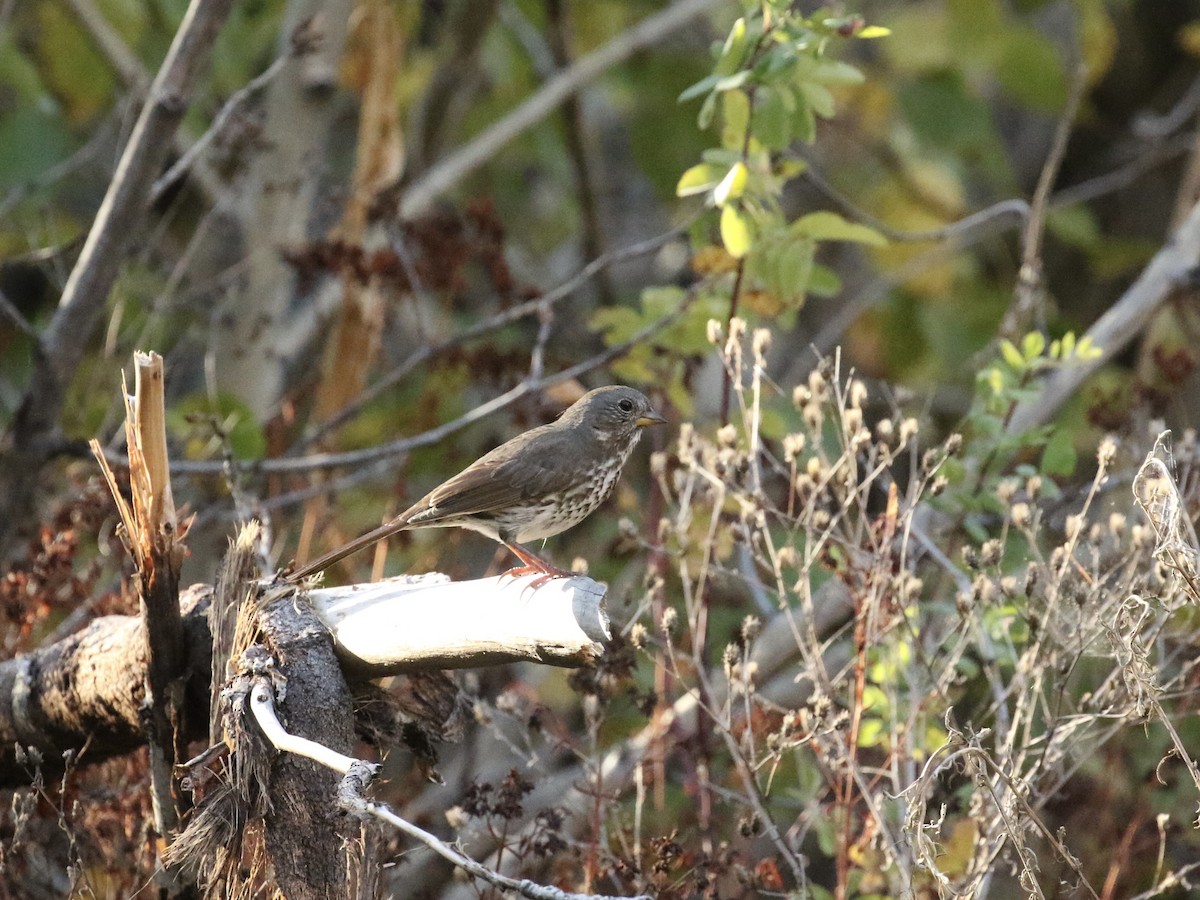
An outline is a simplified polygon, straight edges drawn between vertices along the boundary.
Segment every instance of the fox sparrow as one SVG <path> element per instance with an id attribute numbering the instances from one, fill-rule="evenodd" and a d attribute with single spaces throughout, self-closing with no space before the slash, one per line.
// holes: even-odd
<path id="1" fill-rule="evenodd" d="M 644 426 L 665 422 L 642 393 L 627 386 L 608 386 L 588 392 L 564 412 L 555 422 L 530 430 L 502 444 L 441 485 L 392 520 L 297 570 L 291 577 L 298 579 L 319 572 L 341 559 L 400 531 L 424 527 L 460 527 L 472 529 L 504 544 L 524 563 L 523 571 L 554 575 L 570 575 L 545 562 L 519 544 L 555 535 L 581 522 L 609 496 Z"/>

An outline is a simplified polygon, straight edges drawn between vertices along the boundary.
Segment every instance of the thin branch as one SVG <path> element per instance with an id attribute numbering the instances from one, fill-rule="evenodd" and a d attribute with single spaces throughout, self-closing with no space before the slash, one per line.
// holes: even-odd
<path id="1" fill-rule="evenodd" d="M 412 218 L 425 210 L 436 199 L 450 190 L 469 174 L 484 164 L 510 142 L 546 117 L 570 96 L 639 50 L 670 35 L 687 22 L 721 5 L 721 0 L 678 0 L 673 5 L 648 17 L 575 63 L 549 81 L 504 118 L 494 123 L 451 155 L 431 167 L 420 180 L 406 189 L 400 208 L 402 218 Z"/>
<path id="2" fill-rule="evenodd" d="M 44 336 L 44 353 L 40 355 L 12 429 L 15 457 L 2 491 L 7 523 L 1 530 L 6 533 L 21 519 L 33 496 L 33 471 L 46 457 L 46 446 L 57 426 L 65 394 L 101 318 L 121 264 L 148 209 L 151 184 L 170 150 L 171 140 L 187 108 L 217 36 L 232 7 L 234 0 L 192 0 L 177 32 L 127 144 L 77 262 L 62 293 L 57 310 Z"/>
<path id="3" fill-rule="evenodd" d="M 1087 82 L 1085 65 L 1080 64 L 1076 69 L 1065 109 L 1059 119 L 1050 149 L 1041 171 L 1032 199 L 1022 238 L 1022 262 L 1019 272 L 1013 302 L 1000 326 L 999 334 L 1014 340 L 1033 322 L 1038 324 L 1040 330 L 1044 330 L 1044 296 L 1042 270 L 1042 247 L 1050 194 L 1057 179 Z"/>
<path id="4" fill-rule="evenodd" d="M 244 470 L 270 474 L 287 473 L 305 473 L 373 463 L 382 460 L 396 460 L 414 449 L 432 444 L 525 397 L 565 381 L 569 381 L 621 357 L 677 320 L 693 299 L 690 293 L 679 308 L 644 327 L 628 339 L 553 375 L 522 381 L 511 389 L 455 419 L 415 436 L 400 438 L 385 444 L 354 451 L 271 459 L 245 464 Z M 185 461 L 172 464 L 172 474 L 221 474 L 225 469 L 224 463 L 217 461 Z M 119 465 L 126 460 L 121 454 L 105 454 L 110 462 Z"/>
<path id="5" fill-rule="evenodd" d="M 308 758 L 347 777 L 338 793 L 341 803 L 354 811 L 373 815 L 418 840 L 447 860 L 470 874 L 495 886 L 514 891 L 532 900 L 620 900 L 599 895 L 583 894 L 564 891 L 523 879 L 513 879 L 492 870 L 452 848 L 436 837 L 395 814 L 387 805 L 364 798 L 361 793 L 379 773 L 381 766 L 339 753 L 315 741 L 288 733 L 275 712 L 273 685 L 267 676 L 262 676 L 256 681 L 251 698 L 251 711 L 262 732 L 276 749 Z M 632 900 L 651 900 L 643 895 Z"/>
<path id="6" fill-rule="evenodd" d="M 1056 370 L 1043 382 L 1038 396 L 1018 403 L 1011 416 L 1007 430 L 1011 434 L 1019 434 L 1050 419 L 1086 378 L 1118 353 L 1135 338 L 1152 315 L 1176 288 L 1187 282 L 1200 262 L 1200 202 L 1190 212 L 1180 227 L 1154 256 L 1138 278 L 1112 307 L 1105 312 L 1087 332 L 1087 336 L 1100 352 L 1095 358 L 1087 360 L 1074 359 Z"/>
<path id="7" fill-rule="evenodd" d="M 183 177 L 218 135 L 222 133 L 236 112 L 275 78 L 294 57 L 294 51 L 275 59 L 268 68 L 230 96 L 214 118 L 210 126 L 176 161 L 168 170 L 155 181 L 151 189 L 151 203 L 157 203 L 170 188 Z"/>
<path id="8" fill-rule="evenodd" d="M 364 801 L 365 811 L 387 822 L 411 837 L 421 842 L 440 856 L 473 876 L 497 887 L 516 892 L 531 900 L 623 900 L 621 898 L 604 895 L 576 893 L 538 884 L 527 879 L 515 879 L 489 869 L 476 861 L 462 854 L 433 835 L 397 815 L 386 805 L 372 801 Z M 650 895 L 635 895 L 628 900 L 651 900 Z"/>
<path id="9" fill-rule="evenodd" d="M 4 292 L 0 289 L 0 314 L 6 318 L 41 349 L 41 336 L 21 313 Z"/>
<path id="10" fill-rule="evenodd" d="M 413 353 L 398 366 L 370 387 L 364 390 L 358 398 L 304 437 L 297 445 L 296 449 L 302 449 L 320 441 L 331 431 L 357 415 L 361 410 L 398 383 L 406 376 L 433 358 L 467 342 L 490 334 L 509 324 L 531 315 L 539 315 L 567 297 L 597 274 L 609 266 L 650 253 L 685 234 L 691 220 L 682 226 L 628 246 L 605 254 L 593 260 L 574 275 L 541 296 L 504 310 L 485 320 L 465 329 L 438 345 L 423 347 Z"/>

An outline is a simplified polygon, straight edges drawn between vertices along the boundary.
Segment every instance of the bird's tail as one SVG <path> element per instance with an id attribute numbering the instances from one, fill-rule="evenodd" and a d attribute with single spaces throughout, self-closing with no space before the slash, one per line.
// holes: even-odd
<path id="1" fill-rule="evenodd" d="M 290 580 L 296 581 L 323 571 L 344 558 L 406 529 L 409 523 L 403 521 L 392 520 L 356 538 L 344 545 L 299 568 L 289 576 Z"/>

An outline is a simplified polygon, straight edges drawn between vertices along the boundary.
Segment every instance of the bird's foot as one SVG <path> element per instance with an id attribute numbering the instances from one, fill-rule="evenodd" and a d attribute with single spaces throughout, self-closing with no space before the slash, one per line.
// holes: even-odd
<path id="1" fill-rule="evenodd" d="M 521 560 L 522 565 L 507 570 L 504 574 L 515 578 L 535 574 L 541 576 L 529 585 L 535 589 L 556 578 L 568 578 L 575 577 L 576 573 L 555 566 L 525 548 L 506 542 L 506 546 Z"/>
<path id="2" fill-rule="evenodd" d="M 543 566 L 530 565 L 526 564 L 506 570 L 502 575 L 517 578 L 532 575 L 539 575 L 528 587 L 536 589 L 550 581 L 559 578 L 569 578 L 576 577 L 577 573 L 547 564 Z"/>

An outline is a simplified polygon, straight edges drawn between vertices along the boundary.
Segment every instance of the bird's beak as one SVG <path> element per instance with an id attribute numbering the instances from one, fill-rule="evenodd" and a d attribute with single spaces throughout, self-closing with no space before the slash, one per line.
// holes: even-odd
<path id="1" fill-rule="evenodd" d="M 665 424 L 668 420 L 652 410 L 651 410 L 636 420 L 636 425 L 643 427 L 660 424 Z"/>

